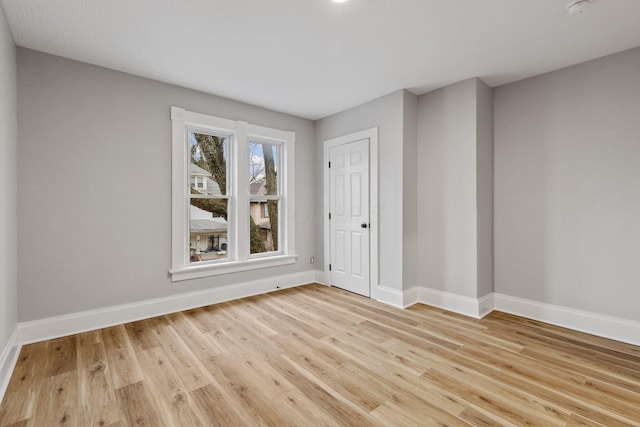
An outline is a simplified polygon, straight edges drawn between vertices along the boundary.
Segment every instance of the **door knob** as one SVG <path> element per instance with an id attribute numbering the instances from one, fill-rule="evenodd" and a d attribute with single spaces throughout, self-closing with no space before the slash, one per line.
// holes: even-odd
<path id="1" fill-rule="evenodd" d="M 362 223 L 361 226 L 361 228 L 365 228 L 364 229 L 368 228 L 368 224 L 366 223 Z"/>

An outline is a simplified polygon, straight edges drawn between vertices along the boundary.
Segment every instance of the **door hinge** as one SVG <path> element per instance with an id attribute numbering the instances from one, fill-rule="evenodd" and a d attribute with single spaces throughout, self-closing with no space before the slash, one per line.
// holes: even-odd
<path id="1" fill-rule="evenodd" d="M 333 270 L 332 269 L 332 265 L 330 263 L 329 265 L 329 271 Z"/>
<path id="2" fill-rule="evenodd" d="M 331 168 L 331 163 L 329 160 L 328 165 L 328 167 Z"/>
<path id="3" fill-rule="evenodd" d="M 331 220 L 331 213 L 328 214 L 328 219 Z"/>

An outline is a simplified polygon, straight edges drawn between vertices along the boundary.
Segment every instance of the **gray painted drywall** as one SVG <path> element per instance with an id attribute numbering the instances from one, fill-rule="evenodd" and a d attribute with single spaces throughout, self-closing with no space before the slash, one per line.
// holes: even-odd
<path id="1" fill-rule="evenodd" d="M 403 262 L 402 258 L 403 244 L 403 176 L 402 172 L 403 158 L 403 121 L 404 91 L 400 90 L 364 104 L 320 120 L 316 122 L 316 175 L 315 180 L 316 204 L 319 209 L 317 217 L 322 219 L 323 193 L 323 142 L 328 139 L 345 135 L 374 127 L 379 127 L 379 224 L 379 277 L 380 285 L 399 290 L 403 288 L 402 276 Z M 318 266 L 323 266 L 323 221 L 319 221 L 316 230 L 316 251 L 319 261 Z"/>
<path id="2" fill-rule="evenodd" d="M 160 297 L 312 269 L 308 259 L 315 254 L 315 158 L 314 123 L 308 120 L 106 69 L 25 49 L 18 48 L 19 178 L 19 241 L 18 246 L 19 320 L 24 321 Z M 173 283 L 169 280 L 171 232 L 171 132 L 170 105 L 213 115 L 296 132 L 296 250 L 300 257 L 294 265 Z"/>
<path id="3" fill-rule="evenodd" d="M 417 200 L 419 221 L 418 226 L 418 237 L 421 262 L 418 271 L 422 286 L 469 297 L 477 297 L 477 230 L 476 203 L 477 197 L 476 182 L 476 79 L 470 79 L 420 96 L 418 102 L 418 185 Z"/>
<path id="4" fill-rule="evenodd" d="M 0 7 L 0 184 L 0 354 L 3 352 L 17 324 L 18 293 L 17 288 L 17 136 L 17 98 L 16 49 L 2 7 Z"/>
<path id="5" fill-rule="evenodd" d="M 403 289 L 407 290 L 418 285 L 417 271 L 419 258 L 418 229 L 418 217 L 417 196 L 418 188 L 417 169 L 418 165 L 417 156 L 417 108 L 418 96 L 404 90 L 403 125 L 403 164 L 402 168 L 403 174 Z"/>
<path id="6" fill-rule="evenodd" d="M 495 211 L 495 289 L 497 293 L 640 321 L 640 47 L 606 57 L 494 89 Z"/>
<path id="7" fill-rule="evenodd" d="M 477 150 L 476 161 L 477 173 L 477 235 L 478 261 L 477 265 L 478 271 L 477 296 L 481 297 L 493 292 L 493 94 L 492 89 L 479 79 L 475 79 L 477 92 Z"/>

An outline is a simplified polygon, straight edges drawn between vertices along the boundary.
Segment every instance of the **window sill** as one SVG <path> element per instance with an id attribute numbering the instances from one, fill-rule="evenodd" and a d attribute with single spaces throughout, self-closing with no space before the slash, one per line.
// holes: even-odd
<path id="1" fill-rule="evenodd" d="M 234 262 L 215 264 L 201 265 L 186 267 L 182 269 L 170 270 L 169 272 L 172 282 L 226 274 L 265 268 L 293 264 L 297 261 L 297 255 L 278 255 L 280 256 L 267 257 Z"/>

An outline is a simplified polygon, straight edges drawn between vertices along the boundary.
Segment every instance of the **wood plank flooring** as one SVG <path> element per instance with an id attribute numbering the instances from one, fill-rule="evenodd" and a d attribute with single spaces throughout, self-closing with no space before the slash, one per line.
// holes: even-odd
<path id="1" fill-rule="evenodd" d="M 419 304 L 403 311 L 340 290 L 315 284 L 24 346 L 0 409 L 0 426 L 426 426 L 463 425 L 486 426 L 640 426 L 640 348 L 497 312 L 480 321 Z"/>

